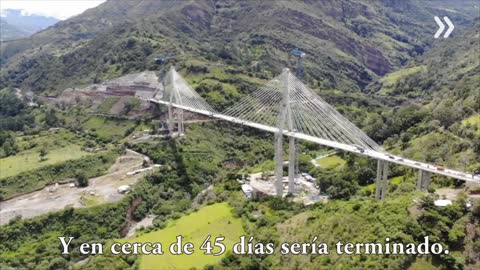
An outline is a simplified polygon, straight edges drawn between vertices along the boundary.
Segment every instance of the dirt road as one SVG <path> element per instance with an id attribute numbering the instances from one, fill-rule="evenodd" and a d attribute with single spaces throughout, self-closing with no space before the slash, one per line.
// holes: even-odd
<path id="1" fill-rule="evenodd" d="M 131 172 L 142 168 L 142 163 L 145 156 L 128 149 L 126 154 L 119 157 L 109 170 L 108 174 L 98 177 L 89 180 L 89 186 L 84 188 L 70 187 L 70 184 L 55 185 L 51 185 L 41 190 L 37 191 L 0 202 L 0 225 L 7 223 L 16 216 L 20 215 L 24 218 L 29 218 L 44 214 L 53 211 L 57 211 L 63 209 L 68 206 L 77 207 L 84 207 L 106 202 L 112 202 L 121 199 L 124 195 L 118 193 L 117 188 L 122 185 L 131 185 L 144 176 L 147 171 L 128 176 L 126 172 Z M 51 192 L 52 188 L 56 191 Z"/>

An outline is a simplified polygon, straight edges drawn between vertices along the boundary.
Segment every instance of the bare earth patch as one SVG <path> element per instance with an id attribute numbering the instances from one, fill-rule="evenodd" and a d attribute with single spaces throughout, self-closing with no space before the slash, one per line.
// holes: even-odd
<path id="1" fill-rule="evenodd" d="M 53 211 L 61 210 L 68 206 L 77 207 L 87 207 L 102 203 L 118 201 L 125 195 L 117 193 L 118 186 L 132 184 L 142 178 L 147 171 L 133 175 L 127 177 L 127 172 L 135 171 L 142 168 L 142 163 L 145 156 L 128 149 L 126 154 L 119 157 L 109 170 L 108 174 L 98 177 L 89 180 L 89 186 L 84 188 L 70 187 L 69 183 L 65 184 L 48 186 L 41 190 L 37 191 L 0 202 L 0 224 L 5 224 L 15 217 L 20 215 L 24 218 L 30 218 Z M 51 192 L 52 188 L 56 191 Z"/>

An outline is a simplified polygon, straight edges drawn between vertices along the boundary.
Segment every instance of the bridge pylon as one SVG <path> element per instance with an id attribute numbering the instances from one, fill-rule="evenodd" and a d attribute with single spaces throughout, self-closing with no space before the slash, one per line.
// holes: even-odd
<path id="1" fill-rule="evenodd" d="M 276 196 L 283 197 L 283 133 L 286 123 L 288 131 L 294 131 L 294 119 L 292 113 L 292 103 L 290 97 L 293 92 L 291 88 L 290 79 L 291 74 L 289 69 L 285 68 L 282 73 L 281 77 L 281 81 L 283 85 L 282 101 L 277 120 L 277 128 L 278 130 L 275 135 L 275 141 L 274 145 L 275 149 L 275 160 Z M 289 139 L 289 151 L 288 174 L 288 193 L 292 195 L 295 191 L 295 182 L 294 184 L 295 175 L 296 145 L 294 137 L 290 136 Z"/>
<path id="2" fill-rule="evenodd" d="M 170 80 L 169 87 L 165 87 L 166 94 L 170 95 L 169 96 L 168 111 L 168 124 L 169 134 L 172 138 L 174 131 L 175 124 L 177 127 L 177 132 L 179 136 L 183 135 L 184 131 L 183 109 L 173 107 L 172 104 L 183 105 L 182 99 L 178 87 L 176 86 L 177 74 L 172 66 L 170 70 L 169 75 L 167 79 Z"/>

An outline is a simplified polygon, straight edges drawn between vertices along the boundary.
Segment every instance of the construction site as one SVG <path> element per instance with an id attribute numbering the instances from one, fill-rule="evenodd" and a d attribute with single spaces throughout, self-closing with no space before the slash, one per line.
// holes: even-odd
<path id="1" fill-rule="evenodd" d="M 76 208 L 93 206 L 98 204 L 118 201 L 131 191 L 131 186 L 141 179 L 147 174 L 161 165 L 151 163 L 148 157 L 134 151 L 127 149 L 125 154 L 117 158 L 116 162 L 110 168 L 107 174 L 97 177 L 89 179 L 89 185 L 86 187 L 79 187 L 73 182 L 49 185 L 41 190 L 18 196 L 11 199 L 0 202 L 0 225 L 5 224 L 17 217 L 26 218 L 30 218 L 44 214 L 53 211 L 58 211 L 68 207 L 72 207 Z M 148 163 L 148 167 L 143 166 Z"/>
<path id="2" fill-rule="evenodd" d="M 291 195 L 294 202 L 302 203 L 305 205 L 309 205 L 319 201 L 328 201 L 328 196 L 320 194 L 320 190 L 315 181 L 317 180 L 307 173 L 301 173 L 295 175 L 293 183 L 293 193 L 289 192 L 289 180 L 287 176 L 283 177 L 282 184 L 283 192 L 284 196 Z M 264 196 L 276 196 L 276 179 L 273 171 L 266 171 L 264 172 L 254 173 L 241 180 L 239 180 L 242 185 L 242 190 L 247 198 L 252 199 L 258 199 Z"/>

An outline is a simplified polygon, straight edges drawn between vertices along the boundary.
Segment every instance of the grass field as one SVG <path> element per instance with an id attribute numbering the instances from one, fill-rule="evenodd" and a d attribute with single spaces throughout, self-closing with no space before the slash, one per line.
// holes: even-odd
<path id="1" fill-rule="evenodd" d="M 440 269 L 432 264 L 432 262 L 428 261 L 427 261 L 424 259 L 417 258 L 415 262 L 410 266 L 409 270 L 436 270 Z"/>
<path id="2" fill-rule="evenodd" d="M 16 155 L 0 159 L 0 178 L 12 176 L 18 174 L 22 172 L 33 170 L 47 165 L 51 165 L 69 160 L 77 159 L 89 154 L 89 153 L 82 151 L 80 146 L 72 144 L 64 147 L 58 148 L 48 151 L 46 156 L 47 160 L 43 161 L 40 160 L 39 153 L 36 151 L 26 151 Z"/>
<path id="3" fill-rule="evenodd" d="M 401 69 L 397 71 L 390 73 L 386 75 L 382 78 L 379 80 L 386 86 L 391 86 L 395 84 L 401 79 L 410 76 L 419 72 L 427 70 L 425 66 L 416 66 L 418 67 L 413 67 L 409 68 Z"/>
<path id="4" fill-rule="evenodd" d="M 404 176 L 399 176 L 391 178 L 388 180 L 389 184 L 394 184 L 398 185 L 404 181 Z M 374 192 L 375 190 L 375 183 L 373 183 L 362 187 L 361 190 L 364 191 L 371 190 L 369 191 Z"/>
<path id="5" fill-rule="evenodd" d="M 21 151 L 16 154 L 16 155 L 3 158 L 0 159 L 0 178 L 12 176 L 24 172 L 40 168 L 44 166 L 50 165 L 66 161 L 80 158 L 89 154 L 89 153 L 81 150 L 80 140 L 72 133 L 63 129 L 57 132 L 44 132 L 39 135 L 31 136 L 24 136 L 17 138 L 17 144 Z M 40 149 L 45 149 L 47 153 L 44 161 L 41 161 L 39 153 Z"/>
<path id="6" fill-rule="evenodd" d="M 107 119 L 100 117 L 90 117 L 86 122 L 82 123 L 82 127 L 87 130 L 94 134 L 103 139 L 107 139 L 122 138 L 125 134 L 128 129 L 135 126 L 135 122 L 128 120 L 119 120 Z"/>
<path id="7" fill-rule="evenodd" d="M 342 166 L 346 163 L 343 159 L 336 155 L 331 155 L 333 156 L 330 156 L 318 159 L 315 161 L 320 167 L 329 169 L 337 167 Z"/>
<path id="8" fill-rule="evenodd" d="M 208 83 L 208 81 L 213 82 L 219 82 L 234 79 L 238 79 L 250 82 L 250 83 L 259 84 L 266 83 L 263 80 L 255 77 L 249 76 L 245 74 L 233 74 L 227 73 L 224 67 L 217 66 L 213 66 L 206 62 L 195 60 L 187 60 L 187 66 L 190 65 L 204 66 L 208 68 L 208 73 L 189 73 L 187 77 L 185 73 L 181 74 L 185 77 L 192 87 L 196 87 L 202 82 Z M 222 84 L 223 86 L 232 87 L 227 84 Z"/>
<path id="9" fill-rule="evenodd" d="M 273 160 L 268 160 L 264 162 L 259 164 L 249 169 L 249 172 L 254 173 L 269 171 L 273 171 L 275 168 L 275 161 Z"/>
<path id="10" fill-rule="evenodd" d="M 206 237 L 211 234 L 212 248 L 214 238 L 220 236 L 225 236 L 224 244 L 227 250 L 231 250 L 233 244 L 239 241 L 239 237 L 244 233 L 240 219 L 234 218 L 227 203 L 220 203 L 201 208 L 199 211 L 180 218 L 180 219 L 168 223 L 166 228 L 158 231 L 147 233 L 135 238 L 128 239 L 129 243 L 138 242 L 158 242 L 162 243 L 164 255 L 142 255 L 140 258 L 140 269 L 190 269 L 194 267 L 201 270 L 206 264 L 215 264 L 219 262 L 223 256 L 203 255 L 204 251 L 199 249 Z M 175 243 L 177 235 L 183 235 L 184 243 L 188 241 L 193 243 L 195 252 L 191 255 L 171 255 L 168 249 L 171 243 Z M 218 252 L 219 248 L 214 248 L 212 252 Z"/>
<path id="11" fill-rule="evenodd" d="M 117 103 L 120 99 L 120 97 L 107 97 L 103 103 L 97 108 L 97 111 L 108 114 L 115 103 Z"/>
<path id="12" fill-rule="evenodd" d="M 462 123 L 462 125 L 466 125 L 469 124 L 473 126 L 477 126 L 477 130 L 476 132 L 480 137 L 480 114 L 475 114 L 468 118 L 463 120 Z"/>
<path id="13" fill-rule="evenodd" d="M 105 201 L 103 197 L 99 196 L 98 197 L 90 195 L 86 195 L 81 197 L 81 203 L 86 206 L 89 207 L 95 206 L 100 204 L 105 203 Z"/>

